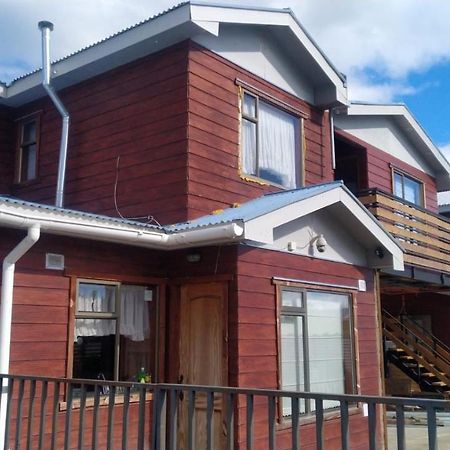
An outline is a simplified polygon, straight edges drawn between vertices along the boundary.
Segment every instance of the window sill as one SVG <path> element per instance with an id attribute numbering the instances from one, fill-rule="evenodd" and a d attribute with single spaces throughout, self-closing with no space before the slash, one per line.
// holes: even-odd
<path id="1" fill-rule="evenodd" d="M 109 406 L 109 395 L 101 395 L 99 398 L 99 406 Z M 123 394 L 116 394 L 114 405 L 119 405 L 124 404 L 125 398 Z M 131 393 L 129 403 L 135 403 L 139 402 L 140 397 L 140 393 Z M 80 409 L 81 405 L 81 399 L 77 398 L 72 401 L 72 410 Z M 91 397 L 87 397 L 85 403 L 86 408 L 94 407 L 95 398 Z M 67 402 L 61 401 L 59 404 L 59 411 L 67 411 Z M 153 399 L 153 393 L 147 392 L 145 395 L 145 400 L 148 401 Z"/>
<path id="2" fill-rule="evenodd" d="M 242 172 L 241 174 L 240 172 L 240 177 L 243 181 L 257 184 L 261 186 L 266 186 L 273 187 L 277 188 L 281 190 L 292 190 L 301 188 L 302 186 L 298 185 L 295 187 L 287 187 L 277 183 L 259 177 L 254 175 L 246 174 Z"/>
<path id="3" fill-rule="evenodd" d="M 327 411 L 324 411 L 323 418 L 324 421 L 328 421 L 340 418 L 341 414 L 339 408 L 331 410 Z M 314 413 L 309 414 L 300 416 L 299 424 L 302 425 L 315 424 L 316 420 L 316 417 Z M 292 422 L 290 418 L 282 419 L 277 425 L 277 430 L 281 431 L 286 430 L 292 428 Z M 349 406 L 349 416 L 352 416 L 360 414 L 363 412 L 362 406 L 355 406 Z"/>
<path id="4" fill-rule="evenodd" d="M 40 182 L 38 177 L 35 178 L 29 180 L 19 181 L 13 181 L 12 186 L 13 189 L 17 189 L 24 188 L 30 186 L 32 186 Z"/>

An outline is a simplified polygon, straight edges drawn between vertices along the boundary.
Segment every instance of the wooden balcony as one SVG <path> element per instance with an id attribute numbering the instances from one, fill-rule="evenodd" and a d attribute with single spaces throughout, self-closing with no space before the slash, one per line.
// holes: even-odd
<path id="1" fill-rule="evenodd" d="M 359 199 L 382 224 L 386 230 L 394 236 L 405 251 L 405 264 L 438 271 L 446 274 L 450 274 L 450 220 L 406 201 L 401 200 L 391 195 L 374 188 L 359 195 Z"/>

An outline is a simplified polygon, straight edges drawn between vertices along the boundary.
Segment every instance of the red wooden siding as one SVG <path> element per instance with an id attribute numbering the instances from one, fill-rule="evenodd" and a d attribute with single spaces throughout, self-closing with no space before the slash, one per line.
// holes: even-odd
<path id="1" fill-rule="evenodd" d="M 189 173 L 188 196 L 189 218 L 194 218 L 220 208 L 226 207 L 235 202 L 239 203 L 277 189 L 272 186 L 263 186 L 255 182 L 245 181 L 239 175 L 239 107 L 238 88 L 234 80 L 238 78 L 307 113 L 311 117 L 305 121 L 306 150 L 305 181 L 307 185 L 319 183 L 332 180 L 331 158 L 329 140 L 329 129 L 327 115 L 294 96 L 283 91 L 206 49 L 192 43 L 190 48 L 188 69 L 189 73 L 189 123 L 188 127 L 189 145 L 188 169 Z"/>
<path id="2" fill-rule="evenodd" d="M 392 172 L 391 165 L 420 180 L 424 184 L 425 190 L 425 198 L 426 208 L 433 212 L 438 212 L 437 197 L 437 191 L 435 179 L 426 173 L 394 157 L 388 153 L 388 149 L 384 151 L 373 146 L 343 130 L 338 130 L 337 134 L 345 139 L 356 143 L 365 149 L 367 157 L 367 176 L 369 188 L 378 188 L 392 194 Z"/>
<path id="3" fill-rule="evenodd" d="M 308 281 L 326 282 L 334 284 L 356 286 L 358 279 L 365 279 L 367 283 L 367 292 L 353 292 L 355 327 L 358 331 L 355 336 L 357 357 L 359 363 L 357 368 L 359 392 L 368 395 L 380 395 L 380 369 L 377 350 L 377 326 L 373 271 L 348 265 L 301 257 L 273 251 L 240 247 L 238 256 L 237 277 L 237 316 L 230 320 L 230 345 L 234 345 L 238 353 L 230 368 L 240 387 L 278 388 L 278 373 L 275 287 L 270 280 L 275 276 Z M 352 434 L 352 448 L 358 449 L 367 447 L 367 421 L 357 412 L 351 419 Z M 256 417 L 255 430 L 259 438 L 255 445 L 264 449 L 267 436 L 267 405 L 261 405 Z M 327 449 L 340 448 L 340 420 L 328 420 L 326 426 Z M 315 429 L 313 425 L 302 425 L 302 445 L 312 445 L 315 441 Z M 290 429 L 279 432 L 277 447 L 290 449 Z M 240 414 L 239 419 L 239 441 L 242 446 L 245 439 L 245 415 Z"/>
<path id="4" fill-rule="evenodd" d="M 99 279 L 113 279 L 126 282 L 132 282 L 139 277 L 143 279 L 160 277 L 162 272 L 158 265 L 160 260 L 155 252 L 134 248 L 126 248 L 122 246 L 63 238 L 51 238 L 43 235 L 38 243 L 16 264 L 11 343 L 11 373 L 26 375 L 66 376 L 70 283 L 70 278 L 67 273 L 81 277 L 95 277 Z M 2 259 L 24 235 L 18 233 L 2 230 L 2 239 L 0 243 L 0 255 Z M 65 271 L 45 270 L 45 252 L 61 253 L 65 258 Z"/>
<path id="5" fill-rule="evenodd" d="M 144 58 L 62 91 L 60 95 L 71 116 L 71 128 L 69 134 L 68 159 L 65 206 L 72 208 L 117 216 L 114 204 L 117 158 L 120 157 L 117 188 L 118 205 L 123 214 L 129 216 L 153 216 L 161 223 L 180 221 L 186 219 L 186 155 L 187 91 L 186 87 L 187 53 L 186 44 L 182 44 L 157 54 Z M 60 117 L 49 99 L 45 98 L 16 112 L 18 116 L 41 109 L 41 138 L 39 168 L 39 180 L 31 186 L 16 186 L 15 194 L 22 198 L 50 204 L 54 201 L 60 137 Z"/>
<path id="6" fill-rule="evenodd" d="M 0 106 L 0 193 L 9 194 L 9 187 L 12 182 L 14 173 L 14 159 L 15 149 L 14 147 L 15 129 L 13 121 L 11 120 L 12 112 L 9 108 L 3 107 Z"/>

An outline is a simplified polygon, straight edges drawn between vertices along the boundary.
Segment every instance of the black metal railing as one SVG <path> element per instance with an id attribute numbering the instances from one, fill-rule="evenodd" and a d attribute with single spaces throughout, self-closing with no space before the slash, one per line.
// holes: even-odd
<path id="1" fill-rule="evenodd" d="M 282 448 L 300 449 L 306 435 L 302 430 L 308 427 L 313 430 L 314 438 L 309 432 L 309 449 L 313 444 L 317 450 L 324 450 L 325 431 L 330 424 L 338 425 L 341 434 L 332 448 L 351 449 L 355 432 L 350 433 L 350 429 L 366 434 L 363 438 L 369 450 L 379 449 L 384 432 L 383 417 L 387 407 L 396 413 L 397 450 L 405 450 L 405 410 L 418 407 L 427 414 L 428 450 L 437 450 L 437 411 L 450 411 L 450 401 L 439 400 L 293 392 L 287 391 L 170 384 L 147 384 L 5 375 L 0 376 L 3 385 L 0 407 L 5 415 L 0 414 L 0 429 L 4 436 L 4 449 L 114 449 L 169 449 L 204 450 L 265 448 L 272 450 L 280 447 L 283 438 Z M 305 399 L 313 400 L 313 413 L 307 416 L 301 414 Z"/>

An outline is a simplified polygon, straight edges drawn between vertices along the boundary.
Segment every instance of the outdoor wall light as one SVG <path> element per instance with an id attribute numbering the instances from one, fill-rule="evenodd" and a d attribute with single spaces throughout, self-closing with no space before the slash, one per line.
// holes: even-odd
<path id="1" fill-rule="evenodd" d="M 201 258 L 201 253 L 197 252 L 191 252 L 186 255 L 186 261 L 190 263 L 197 263 L 201 261 L 202 257 Z"/>

